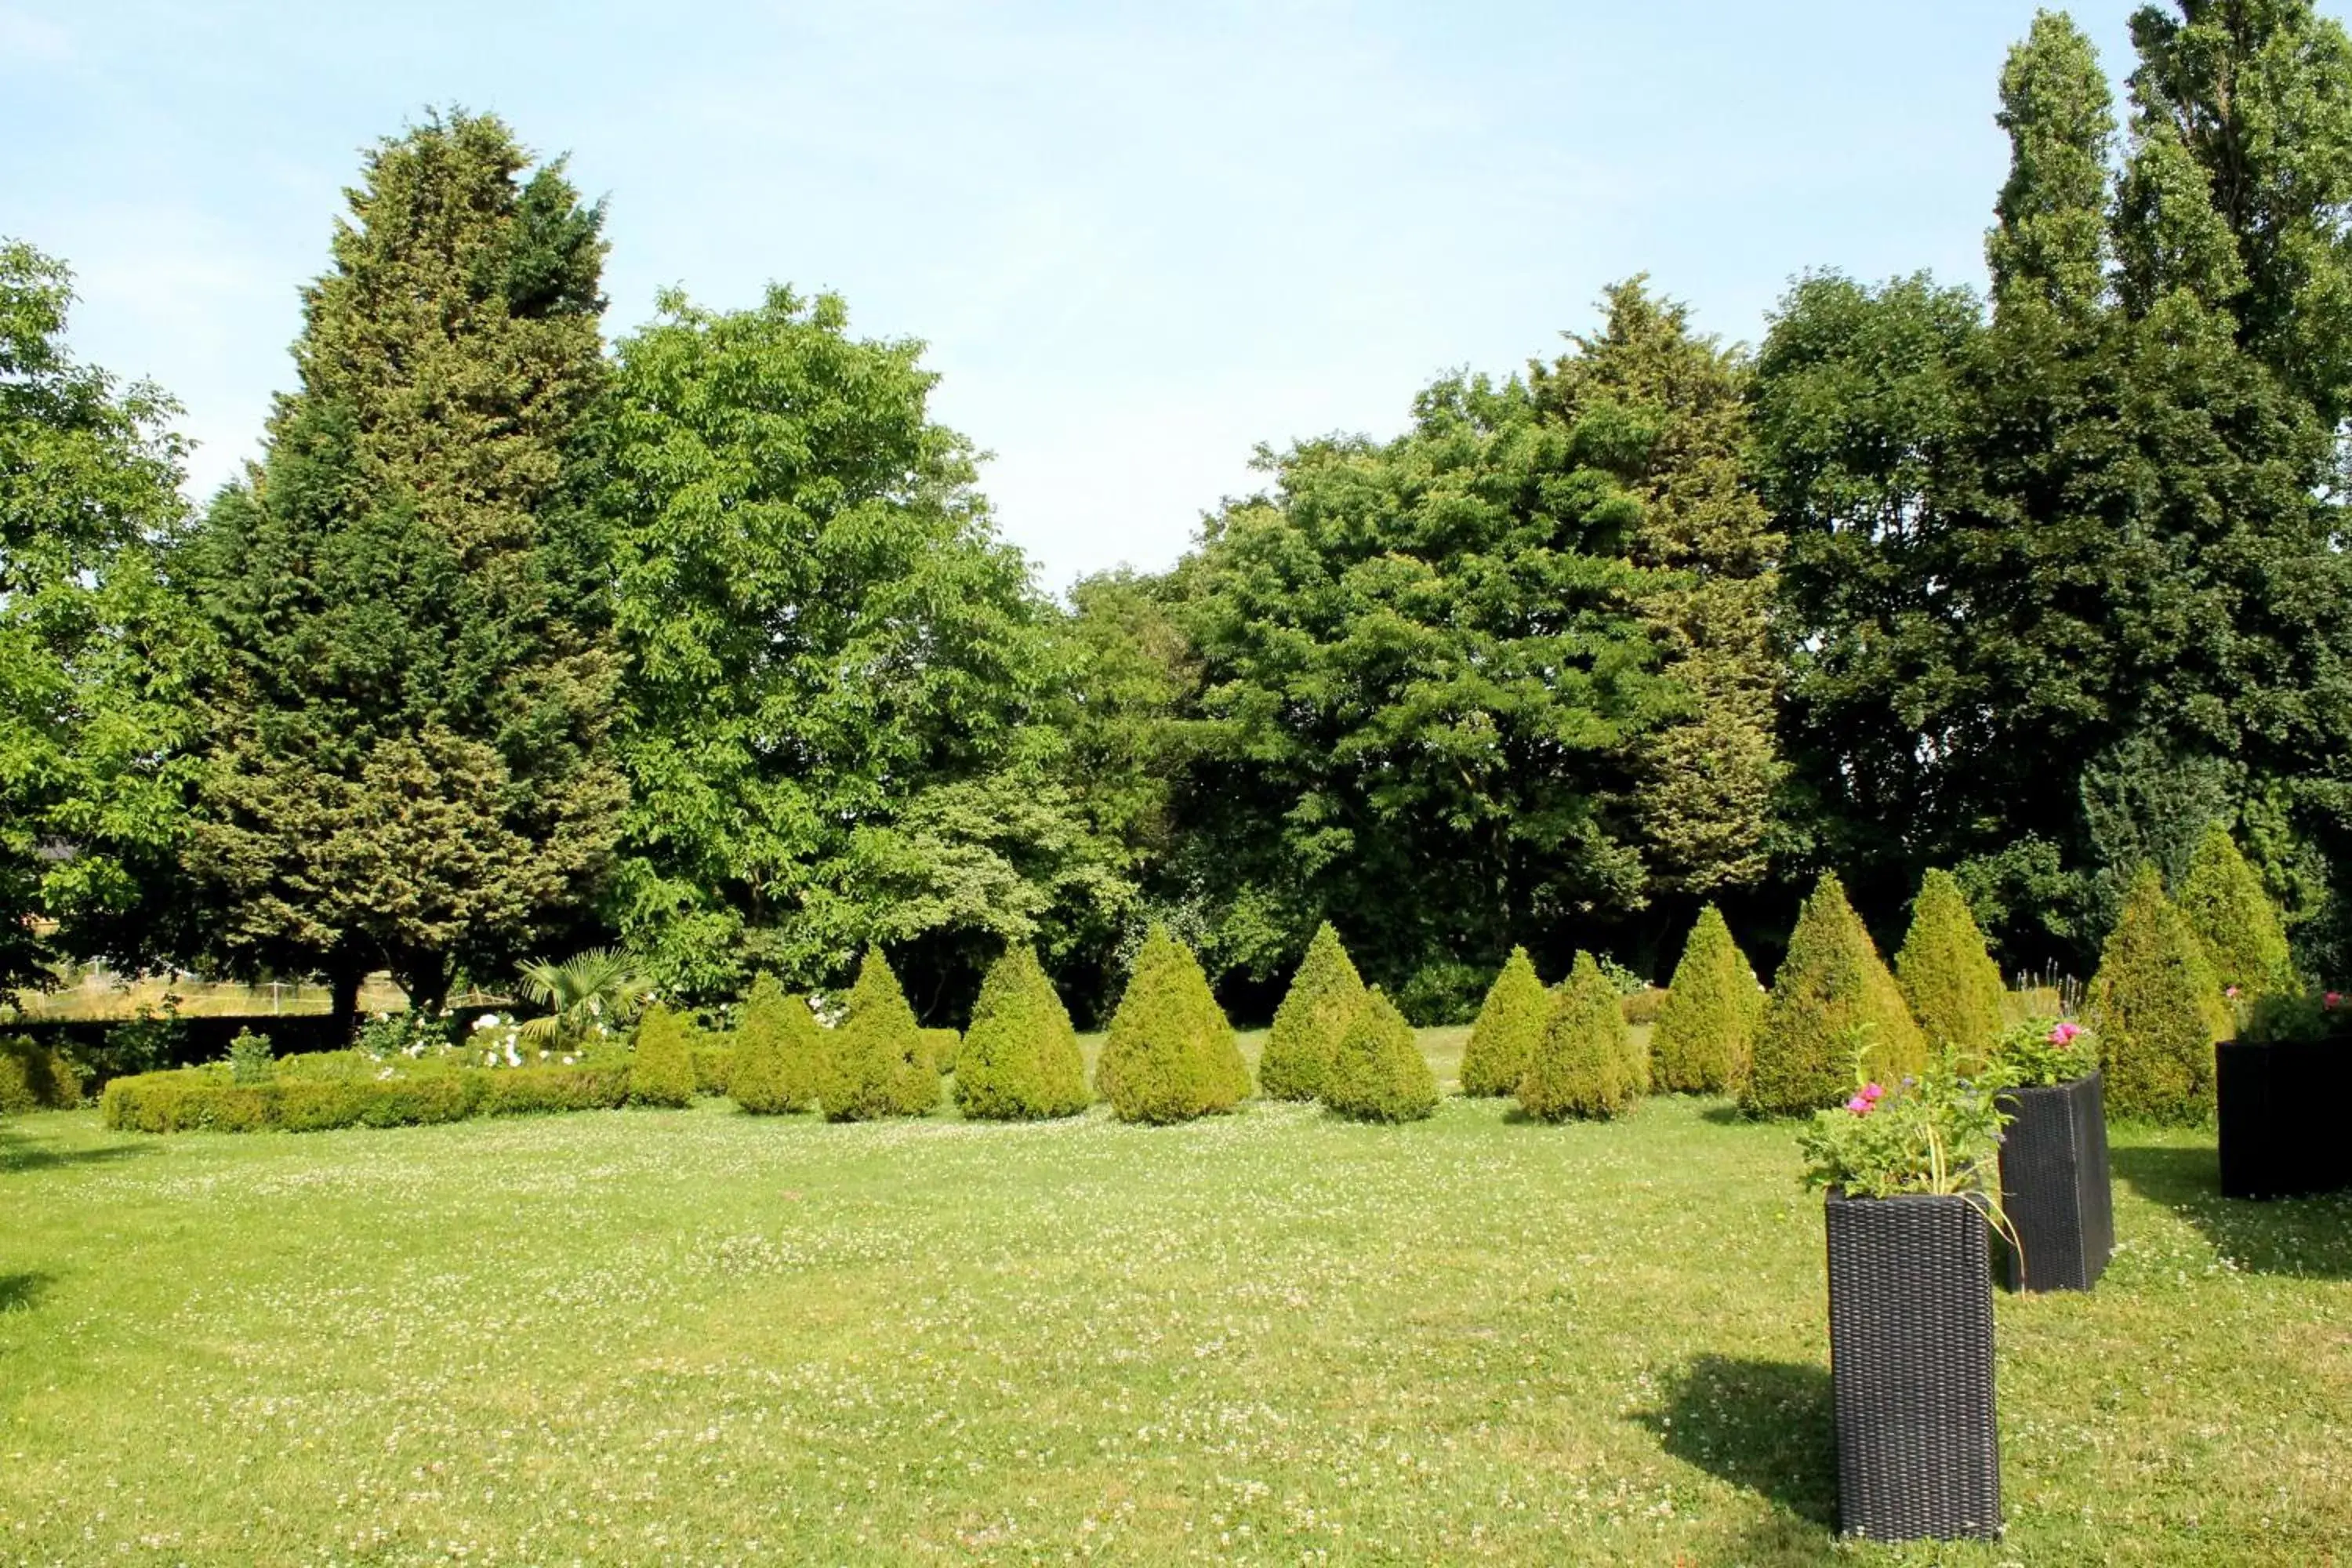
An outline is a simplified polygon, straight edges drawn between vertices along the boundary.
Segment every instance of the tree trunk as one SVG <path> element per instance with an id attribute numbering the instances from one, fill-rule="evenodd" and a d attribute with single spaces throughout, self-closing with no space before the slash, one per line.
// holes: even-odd
<path id="1" fill-rule="evenodd" d="M 347 1039 L 354 1033 L 356 1026 L 359 992 L 364 978 L 364 970 L 352 961 L 341 960 L 331 963 L 328 973 L 331 994 L 331 1013 L 338 1037 Z"/>
<path id="2" fill-rule="evenodd" d="M 446 954 L 438 952 L 409 953 L 394 971 L 394 978 L 406 994 L 411 1011 L 420 1015 L 439 1013 L 446 1005 L 450 981 L 450 972 Z"/>

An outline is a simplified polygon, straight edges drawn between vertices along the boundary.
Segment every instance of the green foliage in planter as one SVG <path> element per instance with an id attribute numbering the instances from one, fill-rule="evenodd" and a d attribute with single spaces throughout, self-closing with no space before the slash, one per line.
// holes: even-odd
<path id="1" fill-rule="evenodd" d="M 2263 996 L 2294 992 L 2298 987 L 2281 913 L 2252 866 L 2246 861 L 2226 828 L 2215 823 L 2200 842 L 2179 887 L 2179 907 L 2200 942 L 2219 985 L 2236 989 L 2247 1004 Z"/>
<path id="2" fill-rule="evenodd" d="M 1138 952 L 1129 984 L 1110 1023 L 1097 1071 L 1096 1088 L 1121 1121 L 1171 1123 L 1232 1109 L 1248 1091 L 1248 1072 L 1231 1026 L 1215 1000 L 1192 951 L 1161 927 L 1153 927 Z"/>
<path id="3" fill-rule="evenodd" d="M 2352 1004 L 2339 992 L 2308 988 L 2261 996 L 2252 1003 L 2238 1037 L 2252 1043 L 2312 1042 L 2352 1037 Z"/>
<path id="4" fill-rule="evenodd" d="M 1439 1095 L 1435 1076 L 1421 1051 L 1411 1024 L 1380 990 L 1374 988 L 1364 994 L 1354 1008 L 1325 1072 L 1320 1098 L 1331 1110 L 1353 1120 L 1392 1123 L 1429 1118 L 1438 1106 Z"/>
<path id="5" fill-rule="evenodd" d="M 640 1020 L 630 1061 L 629 1095 L 635 1104 L 678 1107 L 691 1104 L 697 1090 L 697 1076 L 688 1022 L 658 1003 L 646 1010 Z"/>
<path id="6" fill-rule="evenodd" d="M 1721 1093 L 1736 1089 L 1747 1072 L 1766 996 L 1717 908 L 1711 903 L 1703 908 L 1685 943 L 1650 1038 L 1659 1088 L 1669 1092 Z"/>
<path id="7" fill-rule="evenodd" d="M 2145 864 L 2133 880 L 2086 996 L 2084 1016 L 2099 1037 L 2105 1075 L 2104 1094 L 2107 1110 L 2115 1116 L 2176 1123 L 2201 1121 L 2213 1109 L 2214 1041 L 2230 1036 L 2232 1025 L 2204 949 L 2183 913 L 2166 897 L 2158 870 Z"/>
<path id="8" fill-rule="evenodd" d="M 919 1032 L 926 1058 L 939 1075 L 944 1076 L 957 1070 L 961 1047 L 963 1037 L 961 1032 L 951 1027 L 922 1027 Z"/>
<path id="9" fill-rule="evenodd" d="M 80 1103 L 84 1082 L 73 1066 L 57 1052 L 25 1036 L 0 1039 L 0 1114 L 19 1114 L 42 1109 L 69 1109 Z"/>
<path id="10" fill-rule="evenodd" d="M 1835 875 L 1824 873 L 1802 910 L 1765 1010 L 1748 1072 L 1740 1092 L 1741 1107 L 1751 1115 L 1792 1115 L 1832 1106 L 1845 1098 L 1854 1039 L 1865 1041 L 1869 1070 L 1888 1081 L 1920 1072 L 1927 1060 L 1925 1038 Z"/>
<path id="11" fill-rule="evenodd" d="M 818 1080 L 818 1098 L 828 1121 L 849 1121 L 925 1114 L 937 1105 L 940 1095 L 940 1074 L 929 1055 L 918 1021 L 883 953 L 877 949 L 867 949 L 847 998 L 845 1016 L 828 1039 Z"/>
<path id="12" fill-rule="evenodd" d="M 734 1063 L 728 1091 L 742 1110 L 760 1114 L 777 1114 L 806 1110 L 817 1098 L 817 1067 L 824 1046 L 819 1026 L 803 999 L 787 994 L 772 974 L 762 973 L 753 982 L 735 1033 Z"/>
<path id="13" fill-rule="evenodd" d="M 1912 923 L 1895 963 L 1901 991 L 1932 1052 L 1956 1051 L 1963 1066 L 1980 1062 L 2003 1030 L 2005 986 L 1958 881 L 1947 870 L 1927 870 L 1915 903 Z"/>
<path id="14" fill-rule="evenodd" d="M 162 1133 L 202 1130 L 217 1131 L 304 1131 L 430 1124 L 485 1116 L 615 1108 L 629 1100 L 631 1070 L 625 1065 L 489 1068 L 467 1067 L 390 1069 L 329 1059 L 351 1053 L 322 1053 L 320 1058 L 281 1058 L 278 1074 L 262 1084 L 237 1084 L 224 1066 L 117 1078 L 107 1086 L 100 1101 L 103 1122 L 111 1130 Z"/>
<path id="15" fill-rule="evenodd" d="M 1518 1104 L 1528 1116 L 1542 1121 L 1613 1117 L 1632 1108 L 1637 1092 L 1618 992 L 1589 952 L 1578 952 L 1571 973 L 1557 998 L 1544 1034 L 1535 1047 L 1517 1089 Z"/>
<path id="16" fill-rule="evenodd" d="M 1301 1100 L 1318 1099 L 1341 1039 L 1365 994 L 1363 983 L 1333 927 L 1327 921 L 1318 927 L 1274 1019 L 1258 1064 L 1259 1092 L 1271 1099 Z"/>
<path id="17" fill-rule="evenodd" d="M 1016 942 L 996 960 L 984 977 L 969 1028 L 963 1035 L 954 1086 L 956 1102 L 965 1117 L 986 1120 L 1050 1119 L 1076 1114 L 1092 1102 L 1073 1022 L 1030 946 Z"/>
<path id="18" fill-rule="evenodd" d="M 1464 1051 L 1459 1076 L 1463 1094 L 1475 1097 L 1514 1095 L 1552 1016 L 1556 1000 L 1540 980 L 1524 947 L 1515 947 L 1487 992 Z"/>

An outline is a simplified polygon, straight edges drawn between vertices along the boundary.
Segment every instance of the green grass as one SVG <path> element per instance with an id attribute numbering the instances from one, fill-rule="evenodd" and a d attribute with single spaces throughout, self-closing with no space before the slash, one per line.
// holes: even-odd
<path id="1" fill-rule="evenodd" d="M 1175 1129 L 1123 1129 L 1102 1117 L 1034 1127 L 759 1121 L 721 1104 L 375 1131 L 144 1139 L 104 1134 L 90 1112 L 36 1115 L 0 1131 L 0 1561 L 172 1563 L 1300 1562 L 1367 1563 L 2326 1563 L 2352 1540 L 2352 1203 L 2231 1205 L 2214 1197 L 2210 1136 L 2117 1130 L 2120 1254 L 2095 1297 L 2000 1300 L 2002 1446 L 2011 1532 L 1999 1548 L 1837 1548 L 1819 1205 L 1797 1190 L 1789 1128 L 1738 1123 L 1717 1103 L 1664 1099 L 1606 1127 L 1517 1124 L 1498 1103 L 1449 1100 L 1433 1122 L 1370 1129 L 1279 1106 Z M 1460 1033 L 1423 1037 L 1446 1075 Z"/>

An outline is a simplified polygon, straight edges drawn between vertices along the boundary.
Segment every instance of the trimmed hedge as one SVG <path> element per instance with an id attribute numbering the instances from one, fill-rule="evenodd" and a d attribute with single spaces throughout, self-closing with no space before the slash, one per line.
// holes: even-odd
<path id="1" fill-rule="evenodd" d="M 1419 1047 L 1412 1026 L 1378 988 L 1372 988 L 1357 1004 L 1324 1074 L 1320 1098 L 1333 1112 L 1354 1120 L 1393 1123 L 1426 1119 L 1434 1113 L 1440 1099 L 1435 1076 Z"/>
<path id="2" fill-rule="evenodd" d="M 1129 981 L 1109 1025 L 1097 1070 L 1096 1088 L 1121 1121 L 1168 1124 L 1232 1109 L 1249 1090 L 1249 1074 L 1230 1024 L 1216 1002 L 1194 954 L 1162 927 L 1152 927 L 1137 956 Z"/>
<path id="3" fill-rule="evenodd" d="M 738 1058 L 737 1047 L 727 1045 L 698 1043 L 691 1047 L 696 1089 L 698 1095 L 725 1096 L 731 1092 L 732 1077 Z M 705 1039 L 722 1039 L 726 1037 L 706 1031 Z"/>
<path id="4" fill-rule="evenodd" d="M 2280 910 L 2225 828 L 2217 824 L 2210 827 L 2194 854 L 2179 889 L 2179 907 L 2200 942 L 2219 986 L 2238 988 L 2248 1005 L 2262 996 L 2291 994 L 2299 988 Z"/>
<path id="5" fill-rule="evenodd" d="M 2005 986 L 1958 881 L 1947 870 L 1928 869 L 1914 905 L 1913 920 L 1895 963 L 1899 987 L 1932 1052 L 1954 1051 L 1965 1065 L 1982 1063 L 2005 1027 Z"/>
<path id="6" fill-rule="evenodd" d="M 1628 1027 L 1623 1019 L 1618 992 L 1590 952 L 1580 951 L 1517 1090 L 1520 1109 L 1532 1119 L 1555 1121 L 1577 1118 L 1607 1119 L 1631 1109 L 1638 1092 Z"/>
<path id="7" fill-rule="evenodd" d="M 1714 1094 L 1737 1090 L 1748 1069 L 1766 996 L 1716 905 L 1705 905 L 1688 937 L 1660 1009 L 1650 1041 L 1660 1089 L 1671 1092 Z"/>
<path id="8" fill-rule="evenodd" d="M 940 1074 L 929 1052 L 918 1021 L 885 957 L 878 949 L 867 949 L 847 999 L 846 1015 L 839 1027 L 829 1032 L 818 1079 L 818 1100 L 828 1121 L 845 1121 L 927 1114 L 940 1099 Z"/>
<path id="9" fill-rule="evenodd" d="M 1868 1069 L 1886 1082 L 1923 1070 L 1927 1060 L 1926 1039 L 1836 876 L 1825 872 L 1804 904 L 1767 1006 L 1739 1102 L 1750 1115 L 1797 1115 L 1838 1105 L 1851 1093 L 1856 1044 L 1866 1045 Z"/>
<path id="10" fill-rule="evenodd" d="M 1328 921 L 1319 925 L 1274 1017 L 1258 1065 L 1259 1091 L 1269 1099 L 1304 1100 L 1318 1099 L 1355 1012 L 1366 995 L 1363 984 L 1334 928 Z"/>
<path id="11" fill-rule="evenodd" d="M 635 1103 L 679 1108 L 692 1104 L 698 1089 L 697 1068 L 687 1021 L 658 1003 L 646 1010 L 638 1025 L 629 1068 L 629 1096 Z"/>
<path id="12" fill-rule="evenodd" d="M 2231 1022 L 2206 953 L 2185 915 L 2166 897 L 2159 875 L 2152 866 L 2142 866 L 2128 890 L 2116 924 L 2106 939 L 2085 1003 L 2085 1019 L 2099 1037 L 2106 1109 L 2112 1116 L 2176 1123 L 2200 1122 L 2214 1110 L 2215 1042 L 2231 1034 Z"/>
<path id="13" fill-rule="evenodd" d="M 964 1033 L 952 1090 L 962 1115 L 976 1120 L 1053 1119 L 1077 1114 L 1091 1103 L 1081 1051 L 1070 1016 L 1029 945 L 1013 944 L 992 964 L 983 979 L 968 1031 Z"/>
<path id="14" fill-rule="evenodd" d="M 73 1108 L 80 1103 L 85 1090 L 80 1074 L 63 1056 L 26 1036 L 0 1038 L 0 1114 L 20 1114 L 38 1110 Z"/>
<path id="15" fill-rule="evenodd" d="M 758 1114 L 778 1114 L 802 1110 L 816 1101 L 819 1064 L 824 1051 L 822 1031 L 804 999 L 787 994 L 774 976 L 762 973 L 753 983 L 735 1034 L 734 1065 L 727 1090 L 741 1109 Z"/>
<path id="16" fill-rule="evenodd" d="M 304 1131 L 430 1124 L 480 1117 L 615 1108 L 629 1100 L 630 1068 L 618 1062 L 594 1066 L 545 1066 L 508 1068 L 465 1068 L 387 1079 L 370 1077 L 282 1076 L 259 1084 L 237 1084 L 221 1068 L 192 1068 L 116 1079 L 101 1096 L 102 1121 L 110 1130 L 163 1133 L 203 1130 L 219 1131 Z"/>
<path id="17" fill-rule="evenodd" d="M 1487 992 L 1466 1044 L 1458 1074 L 1463 1094 L 1473 1097 L 1515 1095 L 1553 1014 L 1556 1000 L 1540 980 L 1524 947 L 1515 947 Z"/>

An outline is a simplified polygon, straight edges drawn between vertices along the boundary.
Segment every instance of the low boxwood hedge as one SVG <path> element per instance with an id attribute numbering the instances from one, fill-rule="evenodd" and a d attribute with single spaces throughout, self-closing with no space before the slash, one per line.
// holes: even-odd
<path id="1" fill-rule="evenodd" d="M 298 1057 L 280 1062 L 278 1074 L 267 1082 L 238 1084 L 220 1068 L 198 1068 L 116 1079 L 101 1096 L 102 1121 L 111 1130 L 163 1133 L 200 1130 L 221 1131 L 319 1131 L 358 1126 L 383 1127 L 455 1121 L 475 1117 L 614 1108 L 628 1100 L 629 1068 L 625 1061 L 574 1066 L 543 1065 L 505 1068 L 459 1067 L 421 1071 L 411 1067 L 387 1078 L 337 1071 L 340 1063 L 313 1065 Z"/>

